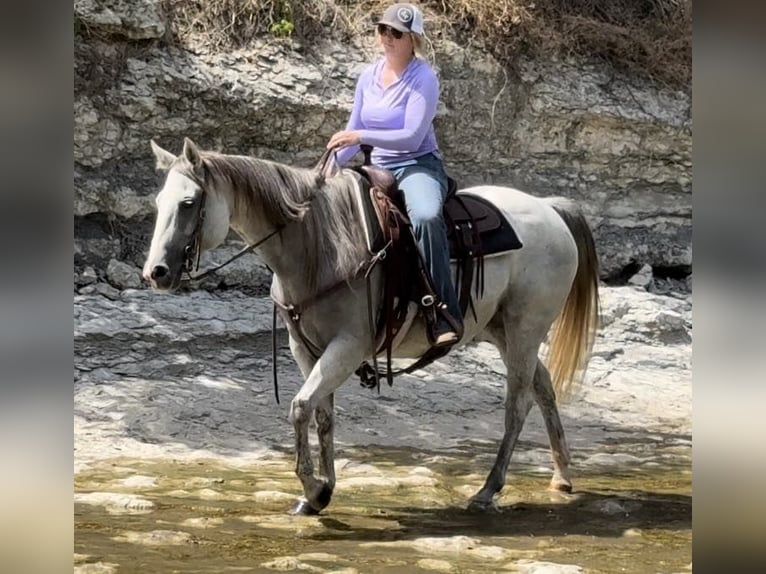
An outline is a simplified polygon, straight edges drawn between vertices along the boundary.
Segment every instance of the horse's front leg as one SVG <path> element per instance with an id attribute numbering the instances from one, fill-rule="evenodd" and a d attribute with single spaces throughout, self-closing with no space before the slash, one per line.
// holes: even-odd
<path id="1" fill-rule="evenodd" d="M 323 418 L 327 415 L 328 399 L 337 388 L 352 374 L 364 357 L 365 351 L 356 337 L 336 337 L 327 347 L 323 354 L 315 364 L 305 382 L 291 403 L 290 418 L 295 430 L 296 467 L 295 471 L 303 486 L 305 499 L 300 500 L 293 511 L 297 514 L 316 514 L 329 504 L 334 486 L 334 470 L 327 470 L 333 465 L 332 446 L 332 418 L 329 422 Z M 308 429 L 312 414 L 320 405 L 322 406 L 318 422 L 326 432 L 324 444 L 320 441 L 322 448 L 322 470 L 325 478 L 315 477 L 308 435 Z"/>
<path id="2" fill-rule="evenodd" d="M 319 447 L 319 471 L 326 481 L 326 485 L 329 489 L 329 493 L 333 491 L 335 485 L 334 452 L 334 394 L 331 394 L 320 400 L 315 411 L 315 417 Z"/>

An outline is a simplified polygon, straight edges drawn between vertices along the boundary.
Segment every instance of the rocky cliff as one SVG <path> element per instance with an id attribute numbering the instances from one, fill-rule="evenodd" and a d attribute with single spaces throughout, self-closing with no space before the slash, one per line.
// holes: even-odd
<path id="1" fill-rule="evenodd" d="M 308 44 L 267 38 L 247 49 L 220 54 L 176 46 L 170 41 L 166 17 L 157 1 L 77 0 L 75 4 L 75 105 L 74 113 L 75 247 L 76 283 L 88 282 L 112 269 L 111 282 L 134 281 L 152 230 L 153 196 L 161 181 L 155 172 L 148 139 L 155 138 L 165 147 L 177 152 L 185 135 L 204 147 L 231 153 L 247 153 L 294 165 L 313 166 L 330 134 L 344 126 L 351 106 L 355 77 L 371 56 L 363 45 Z M 440 39 L 432 55 L 442 82 L 442 101 L 437 119 L 437 134 L 451 175 L 464 185 L 483 183 L 507 184 L 541 195 L 565 194 L 581 203 L 595 231 L 604 280 L 621 282 L 643 266 L 650 266 L 656 278 L 684 278 L 691 273 L 691 101 L 688 93 L 655 87 L 592 63 L 521 61 L 511 70 L 486 54 Z M 235 285 L 255 279 L 239 272 L 228 284 Z"/>

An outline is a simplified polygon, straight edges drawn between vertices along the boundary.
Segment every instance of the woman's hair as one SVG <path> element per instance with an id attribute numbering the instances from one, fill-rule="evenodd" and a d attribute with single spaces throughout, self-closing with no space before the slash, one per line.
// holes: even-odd
<path id="1" fill-rule="evenodd" d="M 426 58 L 425 49 L 425 40 L 424 36 L 416 33 L 410 33 L 413 43 L 413 49 L 415 54 L 425 59 Z"/>

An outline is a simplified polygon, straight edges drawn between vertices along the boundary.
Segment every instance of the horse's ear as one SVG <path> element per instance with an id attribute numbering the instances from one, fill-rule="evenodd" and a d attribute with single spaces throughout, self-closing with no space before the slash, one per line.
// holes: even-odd
<path id="1" fill-rule="evenodd" d="M 177 158 L 173 154 L 162 148 L 153 140 L 150 141 L 152 152 L 153 150 L 156 160 L 156 169 L 161 170 L 167 170 Z"/>
<path id="2" fill-rule="evenodd" d="M 192 166 L 195 170 L 201 167 L 201 159 L 199 150 L 192 140 L 187 137 L 184 140 L 183 155 Z"/>

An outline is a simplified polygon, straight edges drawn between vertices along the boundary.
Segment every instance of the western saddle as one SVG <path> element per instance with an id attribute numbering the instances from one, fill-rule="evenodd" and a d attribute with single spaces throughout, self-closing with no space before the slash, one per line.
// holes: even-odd
<path id="1" fill-rule="evenodd" d="M 373 335 L 374 342 L 382 338 L 382 343 L 376 349 L 377 354 L 385 349 L 387 367 L 382 373 L 377 370 L 377 359 L 373 360 L 374 368 L 365 361 L 356 372 L 365 388 L 379 387 L 379 376 L 385 376 L 389 386 L 393 384 L 393 376 L 420 369 L 448 353 L 452 346 L 434 347 L 433 328 L 440 313 L 454 326 L 458 324 L 437 296 L 431 278 L 416 242 L 407 213 L 403 195 L 393 174 L 387 169 L 372 165 L 370 159 L 371 146 L 361 146 L 365 156 L 364 164 L 350 168 L 360 175 L 364 199 L 369 199 L 368 212 L 374 213 L 378 226 L 370 225 L 373 239 L 372 249 L 377 259 L 384 267 L 383 307 L 379 312 Z M 507 222 L 492 205 L 478 197 L 466 194 L 458 194 L 456 181 L 448 176 L 448 192 L 443 211 L 450 249 L 450 258 L 456 262 L 455 285 L 461 312 L 464 318 L 469 308 L 476 319 L 473 297 L 482 297 L 484 290 L 484 255 L 521 246 Z M 412 301 L 417 303 L 427 325 L 427 333 L 432 346 L 421 358 L 403 370 L 392 371 L 391 360 L 394 340 L 407 319 L 407 312 Z M 482 240 L 493 234 L 504 233 L 505 241 L 493 241 L 492 250 L 485 249 Z M 471 289 L 472 282 L 475 288 L 472 296 Z M 371 324 L 373 312 L 369 308 Z M 463 334 L 461 328 L 458 333 L 461 339 Z"/>

